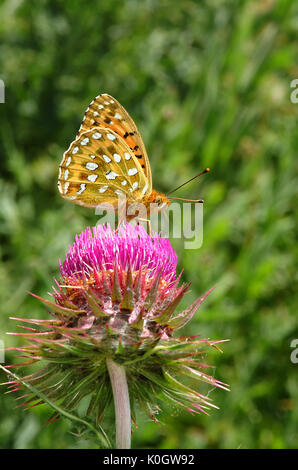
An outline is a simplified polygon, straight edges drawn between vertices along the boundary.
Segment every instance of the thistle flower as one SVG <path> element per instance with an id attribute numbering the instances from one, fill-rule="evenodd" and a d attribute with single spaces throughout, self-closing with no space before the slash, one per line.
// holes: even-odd
<path id="1" fill-rule="evenodd" d="M 78 418 L 74 411 L 81 399 L 88 396 L 87 422 L 92 423 L 92 429 L 98 429 L 107 408 L 114 397 L 117 427 L 117 446 L 121 448 L 130 446 L 130 416 L 135 423 L 135 404 L 139 405 L 150 418 L 157 421 L 157 415 L 164 400 L 193 413 L 204 412 L 210 407 L 215 407 L 209 398 L 199 392 L 199 380 L 226 390 L 226 385 L 205 373 L 206 365 L 200 361 L 207 348 L 219 342 L 195 337 L 175 337 L 174 333 L 189 321 L 210 291 L 195 301 L 184 311 L 177 313 L 177 307 L 189 288 L 189 284 L 180 284 L 180 275 L 176 275 L 177 257 L 168 240 L 156 234 L 149 235 L 142 227 L 128 224 L 114 231 L 108 226 L 89 228 L 79 235 L 60 264 L 61 277 L 53 290 L 51 301 L 32 294 L 44 304 L 54 319 L 48 320 L 22 319 L 32 325 L 24 334 L 29 344 L 18 349 L 27 359 L 24 364 L 46 362 L 38 370 L 22 378 L 13 375 L 15 379 L 11 384 L 14 390 L 25 387 L 30 390 L 24 397 L 26 407 L 46 402 L 55 409 L 50 421 L 57 419 L 62 414 Z"/>

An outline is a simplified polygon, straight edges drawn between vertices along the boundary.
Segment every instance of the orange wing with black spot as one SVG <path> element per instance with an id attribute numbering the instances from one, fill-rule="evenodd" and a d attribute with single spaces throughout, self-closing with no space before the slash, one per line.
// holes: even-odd
<path id="1" fill-rule="evenodd" d="M 141 166 L 140 161 L 121 137 L 113 130 L 101 127 L 95 127 L 79 134 L 64 155 L 59 168 L 58 188 L 63 197 L 85 207 L 95 207 L 103 203 L 107 203 L 117 207 L 118 197 L 125 196 L 129 202 L 141 202 L 145 196 L 151 194 L 152 188 L 150 183 Z"/>
<path id="2" fill-rule="evenodd" d="M 80 128 L 77 136 L 95 127 L 101 127 L 112 130 L 122 138 L 138 160 L 142 169 L 142 170 L 149 181 L 149 185 L 152 186 L 152 180 L 150 164 L 145 147 L 141 136 L 134 121 L 121 104 L 114 98 L 108 94 L 100 94 L 92 101 L 86 111 Z"/>

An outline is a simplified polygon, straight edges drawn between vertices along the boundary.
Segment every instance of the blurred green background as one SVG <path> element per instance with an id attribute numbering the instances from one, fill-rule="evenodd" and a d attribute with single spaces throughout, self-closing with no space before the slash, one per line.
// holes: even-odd
<path id="1" fill-rule="evenodd" d="M 1 76 L 6 86 L 6 102 L 0 105 L 1 121 L 0 233 L 1 239 L 0 292 L 0 334 L 7 347 L 19 345 L 22 341 L 5 335 L 5 331 L 17 331 L 17 325 L 8 316 L 47 318 L 47 312 L 26 291 L 46 296 L 58 271 L 58 262 L 76 233 L 97 222 L 94 212 L 62 200 L 56 187 L 58 164 L 77 131 L 86 108 L 97 94 L 107 92 L 116 97 L 134 118 L 143 136 L 151 162 L 155 189 L 166 192 L 208 166 L 213 172 L 176 193 L 182 197 L 204 197 L 204 244 L 198 251 L 186 251 L 179 240 L 172 241 L 179 254 L 179 269 L 184 269 L 183 279 L 193 282 L 188 302 L 216 284 L 215 288 L 186 329 L 185 334 L 200 334 L 215 339 L 230 338 L 230 342 L 223 345 L 224 355 L 214 351 L 207 360 L 215 366 L 215 377 L 231 385 L 231 392 L 212 390 L 209 394 L 220 409 L 212 411 L 209 417 L 176 412 L 162 425 L 153 424 L 140 413 L 138 427 L 133 436 L 133 448 L 297 448 L 298 396 L 297 377 L 298 365 L 291 362 L 291 340 L 298 338 L 296 280 L 297 242 L 295 238 L 297 124 L 298 105 L 291 102 L 291 81 L 298 77 L 297 54 L 298 17 L 294 1 L 174 0 L 87 2 L 80 0 L 7 0 L 1 2 Z M 62 448 L 93 447 L 93 443 L 73 436 L 65 420 L 43 427 L 51 412 L 44 406 L 28 412 L 15 407 L 14 397 L 5 394 L 2 386 L 0 413 L 0 444 L 2 448 Z M 16 363 L 15 353 L 6 353 L 6 363 Z"/>

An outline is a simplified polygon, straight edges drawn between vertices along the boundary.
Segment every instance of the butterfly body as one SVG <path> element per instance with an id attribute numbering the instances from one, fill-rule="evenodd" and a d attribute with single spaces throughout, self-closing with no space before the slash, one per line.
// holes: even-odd
<path id="1" fill-rule="evenodd" d="M 165 195 L 153 190 L 150 164 L 142 138 L 133 120 L 122 106 L 111 95 L 103 94 L 92 101 L 86 112 L 81 126 L 75 140 L 70 145 L 68 149 L 64 154 L 59 169 L 58 188 L 63 197 L 77 204 L 87 207 L 95 207 L 108 203 L 117 210 L 119 198 L 125 198 L 127 207 L 134 203 L 142 203 L 146 208 L 148 218 L 150 214 L 150 207 L 153 203 L 154 211 L 163 210 L 170 202 Z"/>

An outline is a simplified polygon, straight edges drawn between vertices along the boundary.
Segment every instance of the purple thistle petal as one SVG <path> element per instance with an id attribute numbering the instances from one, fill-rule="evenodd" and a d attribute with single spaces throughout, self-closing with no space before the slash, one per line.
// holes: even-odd
<path id="1" fill-rule="evenodd" d="M 125 226 L 121 226 L 117 232 L 113 230 L 108 226 L 101 225 L 93 227 L 92 229 L 88 227 L 85 231 L 75 237 L 75 242 L 66 254 L 64 263 L 60 263 L 60 269 L 62 276 L 70 276 L 81 277 L 90 274 L 94 268 L 100 270 L 105 269 L 112 269 L 115 265 L 119 266 L 124 270 L 128 270 L 129 266 L 132 270 L 136 271 L 143 267 L 153 276 L 161 271 L 163 278 L 169 281 L 174 280 L 176 275 L 177 257 L 168 239 L 162 237 L 158 234 L 154 233 L 150 236 L 142 226 L 134 226 L 128 224 Z"/>

